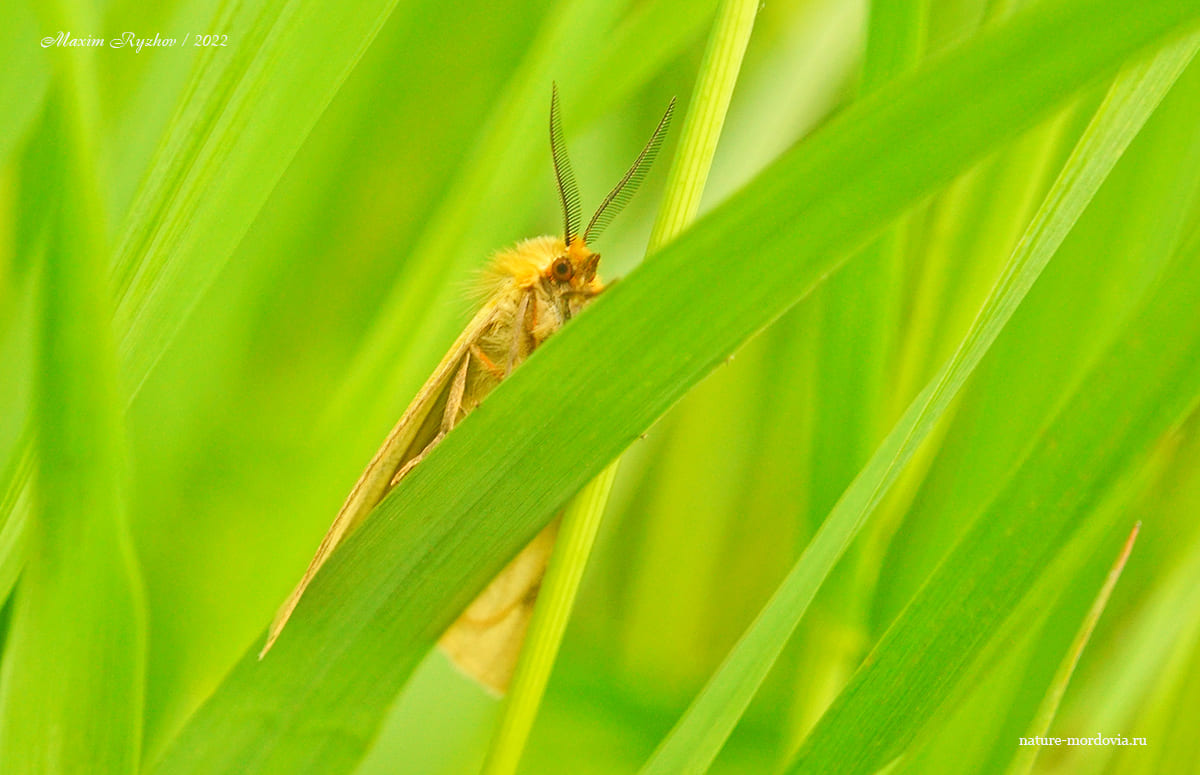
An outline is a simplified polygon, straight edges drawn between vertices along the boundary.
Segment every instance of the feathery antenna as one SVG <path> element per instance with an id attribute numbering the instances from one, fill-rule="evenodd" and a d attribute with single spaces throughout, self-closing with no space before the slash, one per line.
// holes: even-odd
<path id="1" fill-rule="evenodd" d="M 603 231 L 631 199 L 644 179 L 659 150 L 670 123 L 676 100 L 672 98 L 665 113 L 648 142 L 630 168 L 603 201 L 591 219 L 584 233 L 584 243 L 589 242 Z"/>
<path id="2" fill-rule="evenodd" d="M 581 217 L 580 193 L 567 153 L 563 134 L 556 82 L 552 86 L 552 95 L 550 117 L 550 141 L 553 160 L 564 220 L 564 240 L 569 246 L 573 239 L 578 236 Z"/>

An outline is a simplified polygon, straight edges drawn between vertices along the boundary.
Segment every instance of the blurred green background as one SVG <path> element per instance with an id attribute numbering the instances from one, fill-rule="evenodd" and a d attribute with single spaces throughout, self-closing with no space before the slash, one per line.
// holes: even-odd
<path id="1" fill-rule="evenodd" d="M 42 260 L 57 224 L 60 181 L 45 171 L 64 141 L 52 129 L 58 59 L 84 52 L 37 45 L 63 21 L 79 36 L 228 34 L 228 48 L 96 49 L 81 84 L 94 109 L 91 148 L 116 319 L 142 338 L 116 340 L 128 462 L 126 512 L 146 609 L 141 759 L 151 765 L 240 656 L 258 641 L 369 456 L 472 312 L 465 288 L 492 250 L 559 227 L 545 126 L 552 78 L 561 91 L 567 140 L 589 211 L 625 168 L 673 94 L 685 112 L 717 3 L 713 0 L 317 3 L 117 0 L 50 11 L 9 0 L 0 8 L 0 463 L 4 478 L 0 566 L 7 629 L 24 557 L 23 521 L 38 518 L 26 482 Z M 747 627 L 904 408 L 954 351 L 1105 92 L 1106 78 L 909 210 L 902 220 L 700 383 L 627 452 L 522 772 L 629 773 L 644 762 Z M 1200 66 L 1190 65 L 1123 156 L 972 380 L 826 584 L 714 766 L 713 772 L 771 772 L 786 763 L 886 630 L 1006 483 L 1048 421 L 1076 391 L 1177 253 L 1194 249 L 1200 158 Z M 1147 736 L 1149 748 L 1046 748 L 1036 764 L 1041 772 L 1194 772 L 1200 716 L 1200 420 L 1189 410 L 1113 471 L 1086 510 L 1090 534 L 1061 548 L 1077 565 L 1011 612 L 1012 625 L 981 672 L 907 749 L 907 772 L 1005 772 L 1018 752 L 1015 737 L 1041 702 L 1126 534 L 1141 519 L 1140 537 L 1050 726 L 1054 734 Z M 704 197 L 707 212 L 864 93 L 1001 25 L 1023 3 L 929 0 L 897 36 L 902 61 L 881 76 L 865 57 L 870 4 L 864 0 L 777 0 L 761 6 Z M 432 654 L 400 697 L 358 772 L 461 773 L 477 769 L 501 706 Z M 641 261 L 675 139 L 668 138 L 660 168 L 598 246 L 604 278 L 622 277 Z M 150 312 L 137 318 L 121 300 L 140 293 Z M 209 135 L 248 139 L 227 154 Z M 1194 407 L 1194 386 L 1180 384 L 1175 400 Z M 152 285 L 142 261 L 167 270 Z"/>

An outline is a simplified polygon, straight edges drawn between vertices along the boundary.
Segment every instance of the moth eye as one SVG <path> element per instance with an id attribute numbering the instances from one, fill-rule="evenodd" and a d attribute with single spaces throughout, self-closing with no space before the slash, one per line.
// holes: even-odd
<path id="1" fill-rule="evenodd" d="M 559 257 L 554 263 L 551 270 L 553 275 L 556 280 L 564 281 L 572 279 L 573 274 L 573 268 L 569 260 L 565 257 Z"/>

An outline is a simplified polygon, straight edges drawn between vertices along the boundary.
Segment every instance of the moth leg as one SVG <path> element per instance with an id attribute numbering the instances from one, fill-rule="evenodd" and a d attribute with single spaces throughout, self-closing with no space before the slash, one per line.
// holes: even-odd
<path id="1" fill-rule="evenodd" d="M 522 353 L 524 343 L 523 339 L 525 319 L 530 305 L 530 297 L 532 291 L 523 294 L 516 313 L 514 317 L 512 341 L 510 347 L 505 370 L 505 378 L 511 373 Z"/>
<path id="2" fill-rule="evenodd" d="M 504 371 L 499 368 L 483 351 L 476 343 L 470 347 L 470 353 L 477 357 L 482 365 L 494 376 L 500 381 L 506 376 Z"/>
<path id="3" fill-rule="evenodd" d="M 389 486 L 393 487 L 424 459 L 429 452 L 434 448 L 457 423 L 460 418 L 470 359 L 469 355 L 463 357 L 462 364 L 457 371 L 450 386 L 442 421 L 439 431 L 433 438 L 418 454 L 401 466 L 392 479 Z"/>
<path id="4" fill-rule="evenodd" d="M 457 424 L 460 419 L 470 360 L 470 353 L 463 357 L 462 363 L 455 375 L 450 387 L 442 420 L 439 437 L 448 432 Z"/>

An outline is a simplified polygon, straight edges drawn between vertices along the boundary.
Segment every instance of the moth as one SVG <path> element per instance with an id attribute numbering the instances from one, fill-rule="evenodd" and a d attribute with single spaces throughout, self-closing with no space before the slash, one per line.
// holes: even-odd
<path id="1" fill-rule="evenodd" d="M 581 231 L 580 194 L 564 143 L 557 88 L 552 89 L 550 112 L 550 146 L 563 218 L 563 235 L 531 238 L 493 256 L 479 281 L 486 300 L 416 395 L 350 492 L 298 584 L 282 605 L 271 626 L 260 659 L 272 648 L 309 584 L 332 553 L 386 495 L 475 407 L 540 345 L 580 311 L 605 288 L 596 273 L 600 256 L 588 247 L 632 198 L 656 157 L 670 123 L 675 103 L 673 98 L 658 125 L 630 168 L 603 200 L 585 228 Z M 460 670 L 499 694 L 507 689 L 557 533 L 556 519 L 513 559 L 440 638 L 439 645 Z"/>

